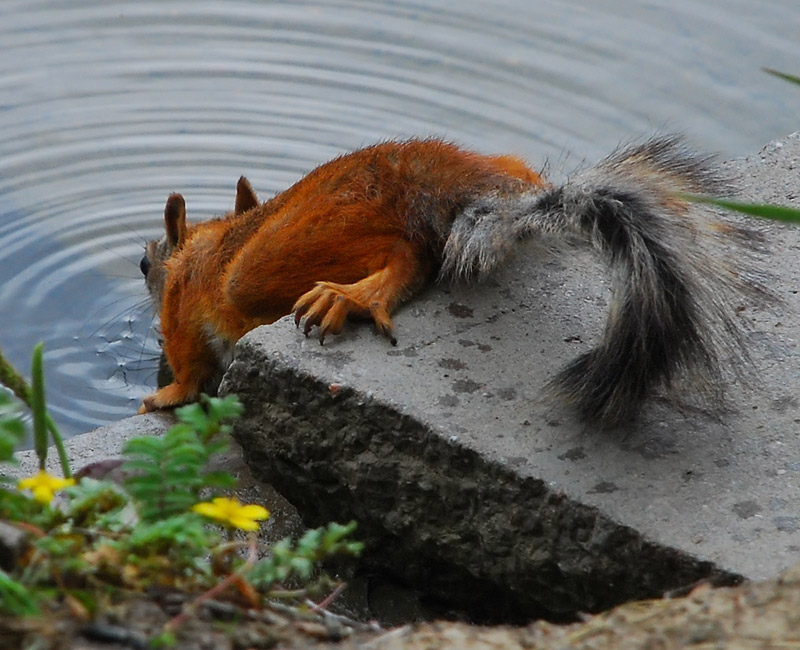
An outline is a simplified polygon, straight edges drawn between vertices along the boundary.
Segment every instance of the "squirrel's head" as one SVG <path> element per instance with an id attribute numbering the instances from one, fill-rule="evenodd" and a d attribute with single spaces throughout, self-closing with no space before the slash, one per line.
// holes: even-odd
<path id="1" fill-rule="evenodd" d="M 167 276 L 167 262 L 175 252 L 183 247 L 189 236 L 192 226 L 187 223 L 185 203 L 182 194 L 172 193 L 167 200 L 164 213 L 165 227 L 165 234 L 161 239 L 148 242 L 145 249 L 145 253 L 140 262 L 140 268 L 145 278 L 145 283 L 156 311 L 160 313 Z M 246 177 L 242 176 L 237 183 L 237 188 L 234 214 L 238 215 L 258 206 L 257 197 Z"/>
<path id="2" fill-rule="evenodd" d="M 186 240 L 187 230 L 185 202 L 182 195 L 175 193 L 170 195 L 167 201 L 164 214 L 166 231 L 165 235 L 159 240 L 154 240 L 147 243 L 145 249 L 145 253 L 140 262 L 140 269 L 144 276 L 146 285 L 156 310 L 160 312 L 164 287 L 166 280 L 166 262 L 176 250 L 180 249 Z"/>

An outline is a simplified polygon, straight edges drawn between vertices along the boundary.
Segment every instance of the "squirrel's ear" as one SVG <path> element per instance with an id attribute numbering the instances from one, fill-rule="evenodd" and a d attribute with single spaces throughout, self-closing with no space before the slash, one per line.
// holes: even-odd
<path id="1" fill-rule="evenodd" d="M 165 208 L 165 224 L 167 240 L 171 247 L 176 248 L 182 244 L 186 235 L 186 218 L 185 201 L 181 194 L 174 193 L 169 196 Z"/>
<path id="2" fill-rule="evenodd" d="M 258 206 L 258 200 L 255 193 L 246 177 L 241 176 L 237 184 L 235 207 L 234 213 L 238 215 L 248 211 Z"/>

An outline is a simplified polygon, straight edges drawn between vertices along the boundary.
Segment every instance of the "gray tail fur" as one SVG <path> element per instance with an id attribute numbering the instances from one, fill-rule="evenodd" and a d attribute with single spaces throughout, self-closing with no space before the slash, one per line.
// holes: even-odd
<path id="1" fill-rule="evenodd" d="M 662 136 L 618 150 L 603 161 L 568 180 L 564 185 L 515 196 L 484 196 L 457 216 L 445 245 L 442 276 L 460 280 L 488 272 L 501 263 L 517 240 L 551 235 L 586 240 L 607 261 L 612 273 L 612 304 L 603 336 L 597 347 L 571 362 L 551 383 L 550 388 L 576 407 L 579 417 L 604 426 L 616 426 L 634 415 L 656 386 L 669 386 L 680 373 L 688 371 L 706 394 L 718 399 L 721 383 L 720 358 L 723 351 L 737 358 L 746 357 L 741 332 L 731 304 L 738 293 L 760 290 L 719 258 L 721 249 L 713 243 L 723 236 L 743 239 L 742 229 L 719 221 L 709 209 L 685 199 L 687 193 L 722 195 L 728 189 L 707 158 L 689 152 L 679 136 Z"/>

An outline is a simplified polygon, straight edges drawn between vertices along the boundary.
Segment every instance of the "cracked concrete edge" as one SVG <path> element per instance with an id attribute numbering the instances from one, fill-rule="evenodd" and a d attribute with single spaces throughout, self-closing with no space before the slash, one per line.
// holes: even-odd
<path id="1" fill-rule="evenodd" d="M 484 290 L 459 294 L 465 305 L 436 291 L 417 298 L 396 317 L 404 332 L 404 348 L 385 352 L 354 326 L 324 350 L 300 343 L 289 318 L 250 333 L 237 346 L 236 358 L 224 381 L 223 390 L 240 393 L 249 414 L 236 430 L 252 469 L 292 498 L 308 523 L 357 518 L 373 564 L 388 565 L 406 581 L 443 596 L 460 594 L 467 608 L 473 596 L 507 614 L 511 610 L 534 616 L 545 612 L 597 611 L 628 599 L 652 597 L 706 578 L 721 583 L 733 583 L 754 566 L 729 551 L 736 537 L 706 544 L 710 531 L 729 524 L 730 514 L 704 509 L 706 499 L 732 498 L 732 490 L 713 473 L 720 463 L 708 456 L 733 434 L 736 443 L 724 451 L 738 459 L 742 449 L 759 446 L 740 437 L 751 424 L 744 416 L 735 432 L 699 417 L 674 418 L 665 408 L 655 408 L 640 436 L 641 445 L 679 441 L 690 453 L 637 458 L 635 450 L 586 438 L 566 422 L 552 422 L 529 410 L 519 414 L 522 426 L 496 413 L 511 410 L 535 393 L 535 385 L 521 382 L 511 394 L 502 376 L 525 354 L 513 340 L 537 309 L 542 332 L 524 343 L 536 349 L 527 365 L 540 365 L 533 372 L 546 376 L 565 360 L 558 332 L 577 321 L 581 332 L 598 331 L 606 289 L 590 271 L 564 273 L 557 261 L 527 269 L 519 258 L 493 280 L 497 301 Z M 789 184 L 772 166 L 783 145 L 773 142 L 756 156 L 726 164 L 737 175 L 744 172 L 744 195 L 758 199 L 788 196 L 772 183 Z M 549 467 L 570 454 L 569 440 L 587 448 L 589 467 Z M 608 471 L 621 486 L 613 506 L 593 492 Z M 710 476 L 695 494 L 671 482 L 679 471 L 681 476 Z M 476 380 L 463 387 L 456 386 L 463 359 L 475 368 Z M 433 379 L 446 361 L 454 364 L 449 388 Z M 505 356 L 472 353 L 506 345 Z M 501 446 L 479 441 L 503 433 Z M 527 304 L 532 291 L 544 300 Z M 649 482 L 664 486 L 661 490 L 644 489 Z M 506 363 L 491 365 L 490 355 Z M 668 530 L 682 524 L 685 532 Z M 490 423 L 503 428 L 493 433 Z"/>
<path id="2" fill-rule="evenodd" d="M 425 423 L 402 412 L 402 408 L 305 372 L 280 352 L 265 353 L 260 341 L 248 336 L 239 343 L 235 360 L 223 381 L 222 392 L 238 394 L 245 406 L 245 415 L 234 431 L 254 472 L 292 498 L 308 525 L 353 518 L 359 522 L 358 537 L 367 543 L 366 561 L 431 594 L 448 599 L 483 619 L 569 616 L 578 611 L 600 611 L 627 600 L 653 597 L 706 579 L 716 584 L 736 584 L 742 577 L 678 550 L 651 542 L 632 528 L 618 524 L 595 509 L 573 500 L 539 480 L 524 477 L 460 444 L 431 431 Z"/>

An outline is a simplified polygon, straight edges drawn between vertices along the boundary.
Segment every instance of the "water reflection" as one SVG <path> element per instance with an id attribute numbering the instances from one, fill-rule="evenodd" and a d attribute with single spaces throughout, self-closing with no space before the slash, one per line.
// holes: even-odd
<path id="1" fill-rule="evenodd" d="M 800 59 L 793 26 L 800 24 L 800 6 L 793 0 L 747 3 L 739 0 L 687 1 L 586 0 L 567 3 L 553 1 L 301 2 L 222 1 L 213 3 L 143 0 L 135 2 L 7 0 L 0 7 L 0 346 L 15 364 L 26 369 L 34 342 L 45 340 L 49 393 L 55 416 L 69 435 L 130 414 L 155 380 L 156 346 L 138 267 L 143 241 L 158 234 L 164 199 L 173 190 L 184 192 L 192 215 L 203 218 L 231 208 L 235 179 L 246 173 L 262 198 L 282 189 L 316 165 L 344 151 L 385 138 L 436 134 L 485 151 L 510 151 L 527 157 L 536 167 L 549 160 L 556 173 L 602 155 L 618 142 L 666 125 L 688 132 L 693 141 L 729 156 L 752 152 L 767 140 L 795 129 L 797 98 L 790 89 L 758 72 L 761 65 L 792 70 Z"/>

